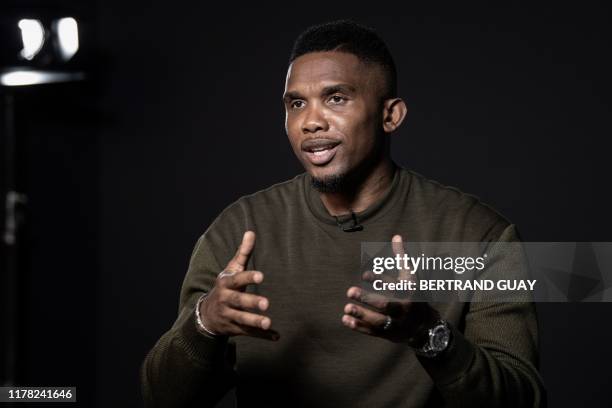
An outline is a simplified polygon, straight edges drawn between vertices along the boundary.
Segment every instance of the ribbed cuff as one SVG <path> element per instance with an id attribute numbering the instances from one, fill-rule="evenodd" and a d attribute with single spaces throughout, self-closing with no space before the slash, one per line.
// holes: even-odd
<path id="1" fill-rule="evenodd" d="M 451 343 L 449 349 L 439 356 L 432 358 L 418 356 L 419 361 L 437 386 L 444 386 L 455 382 L 461 378 L 468 370 L 475 356 L 475 346 L 467 340 L 461 332 L 451 326 Z"/>
<path id="2" fill-rule="evenodd" d="M 220 336 L 214 337 L 198 331 L 194 308 L 194 313 L 191 313 L 189 317 L 182 323 L 177 333 L 177 343 L 191 359 L 201 364 L 210 364 L 223 359 L 227 344 L 228 336 Z"/>

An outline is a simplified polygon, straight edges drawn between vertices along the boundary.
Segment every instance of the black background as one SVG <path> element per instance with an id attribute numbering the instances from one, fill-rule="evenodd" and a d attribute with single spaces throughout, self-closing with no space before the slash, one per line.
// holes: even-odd
<path id="1" fill-rule="evenodd" d="M 517 7 L 424 10 L 407 3 L 401 5 L 373 4 L 363 8 L 316 8 L 313 3 L 289 3 L 273 7 L 217 9 L 203 3 L 155 2 L 146 6 L 115 0 L 100 2 L 62 2 L 85 26 L 81 47 L 88 52 L 89 83 L 47 86 L 17 92 L 20 182 L 30 199 L 20 297 L 21 344 L 20 385 L 76 385 L 82 406 L 136 406 L 140 405 L 138 371 L 146 353 L 176 318 L 179 290 L 195 240 L 222 209 L 237 198 L 293 176 L 302 170 L 286 140 L 281 96 L 292 41 L 307 25 L 349 16 L 376 29 L 387 43 L 398 65 L 400 93 L 410 107 L 407 119 L 394 137 L 393 156 L 397 162 L 427 176 L 476 195 L 516 223 L 525 241 L 611 241 L 610 152 L 610 15 L 604 7 L 580 5 L 580 9 Z M 612 360 L 611 304 L 538 304 L 541 332 L 541 367 L 551 407 L 610 406 L 608 368 Z"/>

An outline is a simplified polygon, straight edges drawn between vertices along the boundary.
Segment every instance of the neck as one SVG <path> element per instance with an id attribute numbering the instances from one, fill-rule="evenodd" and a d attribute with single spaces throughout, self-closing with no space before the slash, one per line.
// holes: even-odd
<path id="1" fill-rule="evenodd" d="M 395 165 L 388 156 L 381 161 L 367 174 L 344 191 L 333 193 L 320 193 L 321 200 L 329 213 L 333 216 L 337 216 L 351 212 L 359 212 L 363 211 L 383 197 L 390 185 L 392 181 Z"/>

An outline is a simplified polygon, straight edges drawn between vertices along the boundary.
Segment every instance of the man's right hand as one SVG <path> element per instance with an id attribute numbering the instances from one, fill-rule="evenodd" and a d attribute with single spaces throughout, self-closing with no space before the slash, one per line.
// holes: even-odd
<path id="1" fill-rule="evenodd" d="M 255 244 L 255 232 L 247 231 L 243 236 L 242 242 L 235 255 L 227 265 L 223 272 L 219 274 L 215 285 L 201 304 L 200 309 L 201 320 L 205 327 L 217 334 L 226 336 L 247 335 L 270 340 L 278 340 L 280 336 L 276 331 L 270 329 L 272 323 L 270 318 L 257 313 L 253 313 L 246 310 L 265 311 L 269 306 L 268 298 L 243 292 L 248 284 L 260 284 L 264 276 L 262 272 L 245 270 L 250 256 Z"/>

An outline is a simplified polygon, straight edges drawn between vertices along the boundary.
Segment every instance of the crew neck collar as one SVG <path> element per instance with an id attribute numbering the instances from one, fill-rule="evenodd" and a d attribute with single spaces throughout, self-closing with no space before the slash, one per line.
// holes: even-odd
<path id="1" fill-rule="evenodd" d="M 321 221 L 329 225 L 348 226 L 353 223 L 353 214 L 349 213 L 336 216 L 331 215 L 321 200 L 320 193 L 312 187 L 311 182 L 312 178 L 307 172 L 304 181 L 304 187 L 308 205 L 314 216 Z M 392 181 L 383 196 L 363 211 L 353 213 L 360 225 L 372 220 L 383 213 L 390 207 L 392 203 L 390 199 L 398 188 L 400 181 L 402 170 L 397 164 L 393 163 L 394 168 Z"/>

